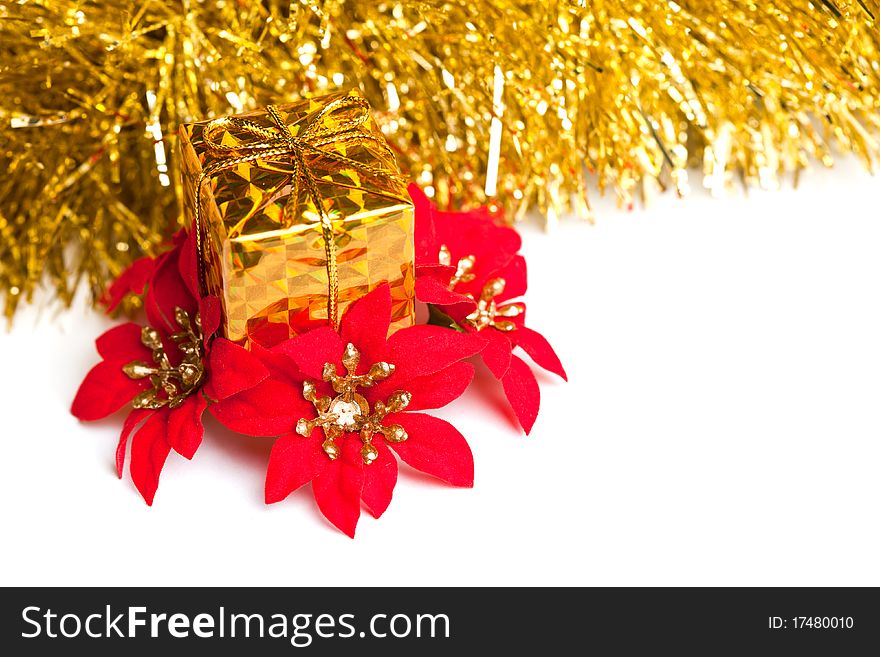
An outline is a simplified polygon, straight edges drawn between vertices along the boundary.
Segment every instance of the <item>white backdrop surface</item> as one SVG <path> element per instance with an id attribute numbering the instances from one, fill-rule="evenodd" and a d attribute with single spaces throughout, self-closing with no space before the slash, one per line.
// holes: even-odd
<path id="1" fill-rule="evenodd" d="M 0 332 L 0 497 L 2 508 L 0 584 L 196 585 L 880 585 L 880 475 L 880 217 L 877 182 L 851 161 L 834 170 L 808 172 L 797 191 L 755 192 L 718 200 L 696 191 L 683 202 L 667 194 L 646 208 L 618 212 L 612 198 L 594 198 L 597 225 L 566 220 L 550 235 L 535 225 L 521 226 L 530 270 L 529 323 L 550 338 L 571 375 L 568 385 L 542 374 L 542 411 L 531 437 L 520 435 L 501 403 L 500 388 L 484 374 L 460 401 L 440 412 L 469 437 L 477 465 L 474 490 L 454 490 L 403 468 L 393 502 L 382 520 L 363 516 L 353 541 L 322 520 L 307 488 L 271 508 L 263 504 L 261 491 L 271 440 L 237 437 L 210 421 L 207 438 L 192 463 L 171 455 L 152 509 L 145 506 L 128 478 L 117 480 L 112 461 L 121 418 L 81 425 L 67 411 L 82 376 L 97 361 L 93 339 L 111 324 L 80 299 L 69 311 L 42 302 L 21 312 L 10 332 Z"/>

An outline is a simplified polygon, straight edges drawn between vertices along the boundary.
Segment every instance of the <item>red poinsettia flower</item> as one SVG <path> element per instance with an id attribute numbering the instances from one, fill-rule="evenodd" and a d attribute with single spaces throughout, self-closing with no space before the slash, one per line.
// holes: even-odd
<path id="1" fill-rule="evenodd" d="M 522 428 L 528 434 L 534 425 L 540 405 L 540 392 L 537 381 L 529 365 L 512 352 L 520 347 L 537 365 L 566 379 L 565 370 L 551 346 L 542 335 L 525 326 L 525 303 L 513 301 L 524 295 L 527 287 L 526 262 L 517 252 L 521 245 L 521 238 L 512 228 L 498 225 L 485 209 L 468 212 L 439 212 L 416 185 L 410 185 L 410 193 L 415 203 L 416 229 L 416 293 L 419 300 L 432 305 L 450 318 L 455 326 L 479 338 L 484 345 L 480 355 L 491 372 L 502 384 L 506 396 Z"/>
<path id="2" fill-rule="evenodd" d="M 483 343 L 473 337 L 434 326 L 422 325 L 400 330 L 388 337 L 391 312 L 390 287 L 383 285 L 350 306 L 341 323 L 339 334 L 329 327 L 316 329 L 264 350 L 255 344 L 254 351 L 269 371 L 269 377 L 254 387 L 213 404 L 210 411 L 229 428 L 250 435 L 279 435 L 270 454 L 265 493 L 267 503 L 279 502 L 310 481 L 317 504 L 327 520 L 353 538 L 363 503 L 375 517 L 381 516 L 390 503 L 399 472 L 394 453 L 411 466 L 455 486 L 470 487 L 473 483 L 473 459 L 466 441 L 454 427 L 442 419 L 414 411 L 442 407 L 461 395 L 473 378 L 473 366 L 462 361 L 478 352 Z"/>
<path id="3" fill-rule="evenodd" d="M 461 319 L 475 309 L 474 297 L 479 295 L 476 277 L 486 278 L 490 273 L 506 267 L 516 255 L 521 246 L 521 238 L 515 230 L 498 224 L 485 206 L 468 212 L 446 212 L 437 210 L 417 185 L 411 184 L 408 190 L 415 206 L 415 231 L 416 293 L 419 299 L 442 307 Z M 466 253 L 473 256 L 468 273 L 454 287 L 449 284 L 459 267 L 444 255 Z"/>
<path id="4" fill-rule="evenodd" d="M 135 485 L 147 503 L 152 504 L 162 469 L 171 449 L 190 460 L 201 443 L 203 432 L 201 418 L 210 398 L 221 398 L 257 383 L 269 374 L 261 363 L 242 348 L 225 340 L 214 340 L 210 358 L 217 366 L 208 368 L 206 336 L 211 336 L 219 327 L 220 313 L 218 299 L 211 297 L 199 299 L 192 240 L 181 234 L 175 237 L 173 249 L 155 258 L 137 260 L 111 287 L 111 296 L 116 304 L 129 292 L 145 294 L 144 305 L 150 326 L 141 327 L 131 322 L 112 328 L 97 339 L 96 346 L 102 360 L 85 377 L 72 404 L 71 413 L 79 419 L 89 421 L 104 418 L 128 404 L 134 406 L 125 419 L 116 454 L 117 473 L 121 478 L 128 439 L 132 439 L 130 472 Z M 211 369 L 224 375 L 217 378 L 210 377 Z"/>

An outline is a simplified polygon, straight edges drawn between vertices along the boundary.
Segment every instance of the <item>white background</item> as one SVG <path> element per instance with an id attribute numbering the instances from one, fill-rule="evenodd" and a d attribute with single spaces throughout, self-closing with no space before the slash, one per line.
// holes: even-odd
<path id="1" fill-rule="evenodd" d="M 880 413 L 880 228 L 876 182 L 854 162 L 843 162 L 832 172 L 812 170 L 798 188 L 713 199 L 698 190 L 682 201 L 666 194 L 647 208 L 618 212 L 612 198 L 594 198 L 597 226 L 566 219 L 551 235 L 534 225 L 522 226 L 530 269 L 529 322 L 552 341 L 571 375 L 568 385 L 542 375 L 543 406 L 532 436 L 521 436 L 503 410 L 498 387 L 484 375 L 461 401 L 442 411 L 469 437 L 477 464 L 474 490 L 454 490 L 410 471 L 402 473 L 391 507 L 380 521 L 364 516 L 352 541 L 322 520 L 307 488 L 271 508 L 262 503 L 263 479 L 271 440 L 235 437 L 211 421 L 205 442 L 192 463 L 171 455 L 152 509 L 145 506 L 128 478 L 117 481 L 112 460 L 122 417 L 85 426 L 67 413 L 83 374 L 97 361 L 92 340 L 111 324 L 80 299 L 70 311 L 44 304 L 21 311 L 10 334 L 0 334 L 2 554 L 1 584 L 188 585 L 880 585 Z M 481 394 L 495 401 L 488 409 L 479 402 Z"/>

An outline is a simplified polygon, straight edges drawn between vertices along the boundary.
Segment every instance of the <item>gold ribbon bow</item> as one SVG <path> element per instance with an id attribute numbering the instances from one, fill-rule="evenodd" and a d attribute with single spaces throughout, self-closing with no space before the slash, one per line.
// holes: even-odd
<path id="1" fill-rule="evenodd" d="M 199 255 L 199 282 L 204 294 L 205 280 L 201 218 L 201 196 L 203 182 L 217 173 L 234 168 L 239 164 L 287 156 L 292 157 L 293 169 L 290 174 L 293 187 L 282 212 L 282 217 L 287 217 L 299 195 L 299 185 L 304 184 L 309 197 L 319 214 L 325 248 L 328 279 L 328 321 L 335 330 L 339 327 L 338 306 L 339 289 L 335 239 L 331 219 L 327 213 L 315 179 L 306 162 L 306 156 L 320 156 L 367 175 L 378 177 L 398 177 L 395 172 L 359 162 L 323 147 L 333 144 L 370 142 L 381 147 L 394 162 L 393 152 L 384 141 L 359 129 L 370 118 L 370 107 L 367 101 L 357 96 L 346 96 L 328 104 L 295 136 L 274 105 L 269 105 L 266 109 L 273 122 L 274 127 L 264 127 L 239 117 L 224 117 L 209 122 L 203 132 L 204 142 L 213 155 L 219 158 L 205 167 L 198 180 L 195 206 L 195 224 L 197 248 Z M 233 146 L 224 145 L 217 140 L 232 127 L 256 139 Z M 324 121 L 335 111 L 355 110 L 352 117 L 333 127 L 324 127 Z"/>

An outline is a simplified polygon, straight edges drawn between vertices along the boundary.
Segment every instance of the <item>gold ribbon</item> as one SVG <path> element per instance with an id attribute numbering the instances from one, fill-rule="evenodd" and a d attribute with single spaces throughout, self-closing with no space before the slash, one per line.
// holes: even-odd
<path id="1" fill-rule="evenodd" d="M 304 184 L 310 199 L 319 213 L 325 247 L 328 282 L 328 321 L 333 328 L 338 330 L 339 283 L 335 241 L 332 222 L 327 213 L 314 176 L 307 166 L 306 156 L 320 156 L 368 175 L 378 177 L 397 177 L 396 172 L 362 163 L 324 148 L 329 145 L 370 142 L 380 147 L 394 160 L 393 153 L 385 141 L 360 129 L 370 117 L 370 107 L 367 101 L 357 96 L 346 96 L 328 104 L 295 137 L 273 104 L 266 107 L 274 127 L 264 127 L 239 117 L 224 117 L 208 122 L 203 132 L 204 143 L 217 159 L 204 168 L 198 180 L 195 207 L 195 222 L 196 240 L 199 257 L 199 285 L 205 294 L 205 278 L 201 218 L 201 197 L 203 183 L 212 176 L 245 163 L 287 156 L 292 157 L 293 169 L 290 174 L 293 188 L 282 211 L 282 219 L 287 217 L 299 195 L 299 185 Z M 251 136 L 255 140 L 231 146 L 224 145 L 218 141 L 232 127 Z M 333 112 L 354 110 L 352 116 L 335 127 L 324 127 L 324 122 Z"/>

